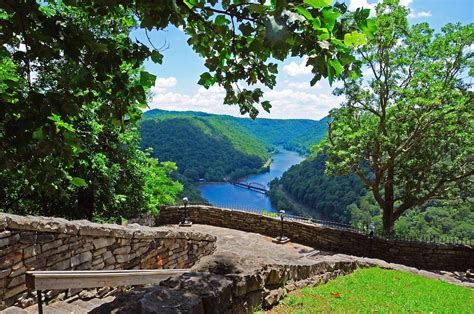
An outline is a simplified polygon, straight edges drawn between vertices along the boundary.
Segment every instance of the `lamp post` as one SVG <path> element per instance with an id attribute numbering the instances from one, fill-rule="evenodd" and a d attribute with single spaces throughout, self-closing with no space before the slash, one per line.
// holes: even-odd
<path id="1" fill-rule="evenodd" d="M 273 239 L 273 242 L 280 244 L 283 244 L 289 242 L 290 240 L 288 237 L 284 236 L 284 220 L 285 212 L 284 210 L 280 210 L 280 218 L 281 226 L 280 235 Z"/>
<path id="2" fill-rule="evenodd" d="M 368 228 L 369 230 L 368 238 L 369 236 L 369 238 L 373 238 L 374 237 L 375 227 L 373 224 L 370 224 Z"/>
<path id="3" fill-rule="evenodd" d="M 183 198 L 184 211 L 183 215 L 179 224 L 180 227 L 189 227 L 193 224 L 192 223 L 188 216 L 187 211 L 187 206 L 189 202 L 188 198 L 186 197 Z"/>

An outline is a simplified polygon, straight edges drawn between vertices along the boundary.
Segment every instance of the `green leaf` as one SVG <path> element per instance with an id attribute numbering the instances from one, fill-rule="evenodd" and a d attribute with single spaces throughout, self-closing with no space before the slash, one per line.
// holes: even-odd
<path id="1" fill-rule="evenodd" d="M 244 36 L 248 36 L 252 33 L 254 29 L 253 28 L 250 24 L 251 23 L 246 22 L 239 25 L 239 29 L 242 33 Z"/>
<path id="2" fill-rule="evenodd" d="M 41 128 L 33 132 L 33 136 L 32 134 L 33 139 L 37 140 L 41 140 L 44 139 L 44 133 L 42 129 Z"/>
<path id="3" fill-rule="evenodd" d="M 71 180 L 71 184 L 72 184 L 78 187 L 84 187 L 88 185 L 84 179 L 79 177 L 72 177 Z"/>
<path id="4" fill-rule="evenodd" d="M 295 9 L 297 13 L 298 13 L 304 17 L 305 17 L 306 20 L 312 20 L 314 19 L 310 12 L 304 8 L 300 7 L 296 7 Z"/>
<path id="5" fill-rule="evenodd" d="M 215 23 L 218 25 L 225 25 L 230 23 L 230 21 L 226 19 L 224 15 L 218 15 L 215 19 Z"/>
<path id="6" fill-rule="evenodd" d="M 333 29 L 337 19 L 341 14 L 340 12 L 332 10 L 334 9 L 332 8 L 325 8 L 320 12 L 322 13 L 322 17 L 325 25 L 329 30 L 332 30 Z"/>
<path id="7" fill-rule="evenodd" d="M 335 71 L 336 76 L 338 76 L 341 74 L 343 70 L 343 66 L 341 64 L 338 60 L 332 59 L 333 60 L 329 60 L 328 62 Z"/>
<path id="8" fill-rule="evenodd" d="M 312 21 L 312 23 L 313 29 L 317 30 L 321 28 L 321 20 L 318 18 L 314 18 Z M 327 32 L 327 29 L 326 30 Z"/>
<path id="9" fill-rule="evenodd" d="M 182 1 L 184 2 L 186 6 L 188 6 L 189 9 L 191 9 L 197 4 L 197 0 L 186 0 Z"/>
<path id="10" fill-rule="evenodd" d="M 151 54 L 151 58 L 154 63 L 162 64 L 163 59 L 163 55 L 161 53 L 156 50 L 154 50 Z"/>
<path id="11" fill-rule="evenodd" d="M 367 19 L 364 24 L 359 25 L 360 28 L 369 39 L 372 39 L 374 35 L 374 34 L 377 30 L 377 27 L 374 19 Z"/>
<path id="12" fill-rule="evenodd" d="M 271 103 L 268 101 L 264 101 L 261 103 L 262 107 L 265 111 L 270 113 L 270 109 L 272 108 Z"/>
<path id="13" fill-rule="evenodd" d="M 304 0 L 304 3 L 306 3 L 312 7 L 318 9 L 324 7 L 329 6 L 332 1 L 333 0 Z"/>
<path id="14" fill-rule="evenodd" d="M 154 85 L 155 84 L 156 76 L 146 71 L 141 71 L 140 74 L 140 83 L 143 87 L 147 89 Z"/>
<path id="15" fill-rule="evenodd" d="M 254 13 L 263 14 L 267 9 L 268 8 L 264 5 L 258 4 L 251 4 L 247 6 L 246 7 L 249 11 Z"/>
<path id="16" fill-rule="evenodd" d="M 207 89 L 215 83 L 215 79 L 210 73 L 206 72 L 202 74 L 201 73 L 200 79 L 197 83 L 203 86 Z"/>
<path id="17" fill-rule="evenodd" d="M 354 31 L 350 33 L 346 33 L 344 36 L 344 43 L 349 46 L 358 46 L 363 45 L 367 43 L 367 40 L 365 35 L 356 31 Z"/>
<path id="18" fill-rule="evenodd" d="M 330 65 L 328 61 L 327 69 L 328 73 L 328 78 L 329 84 L 331 87 L 333 82 L 334 76 L 333 69 Z"/>

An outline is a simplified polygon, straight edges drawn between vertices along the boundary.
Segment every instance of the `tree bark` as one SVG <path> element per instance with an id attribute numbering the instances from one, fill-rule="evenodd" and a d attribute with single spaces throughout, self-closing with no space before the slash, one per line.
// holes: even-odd
<path id="1" fill-rule="evenodd" d="M 393 210 L 393 203 L 392 206 L 388 206 L 383 208 L 383 231 L 384 235 L 389 236 L 393 234 L 394 223 Z"/>
<path id="2" fill-rule="evenodd" d="M 93 217 L 94 207 L 94 194 L 91 188 L 85 188 L 84 189 L 80 189 L 78 195 L 78 206 L 84 215 L 85 218 L 91 221 L 92 221 Z"/>

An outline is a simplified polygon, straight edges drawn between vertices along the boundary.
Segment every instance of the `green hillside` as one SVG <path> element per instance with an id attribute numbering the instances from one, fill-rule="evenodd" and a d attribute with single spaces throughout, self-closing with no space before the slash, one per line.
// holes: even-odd
<path id="1" fill-rule="evenodd" d="M 373 224 L 377 230 L 382 230 L 382 211 L 375 201 L 371 193 L 367 193 L 356 175 L 329 177 L 324 174 L 326 156 L 321 154 L 292 167 L 279 179 L 272 181 L 269 196 L 274 207 L 285 209 L 298 214 L 308 215 L 318 218 L 347 223 L 358 226 Z M 395 231 L 397 235 L 415 238 L 421 235 L 433 237 L 451 237 L 459 240 L 474 239 L 474 210 L 472 206 L 473 201 L 472 194 L 466 193 L 464 198 L 453 200 L 432 200 L 425 204 L 403 214 L 395 224 Z"/>
<path id="2" fill-rule="evenodd" d="M 146 119 L 141 124 L 141 130 L 142 140 L 141 145 L 143 149 L 153 148 L 152 156 L 162 161 L 175 161 L 178 167 L 178 172 L 192 181 L 203 179 L 207 181 L 220 181 L 227 178 L 236 178 L 259 171 L 270 157 L 267 147 L 264 143 L 235 126 L 199 118 L 182 117 L 178 118 L 170 117 L 165 119 Z"/>
<path id="3" fill-rule="evenodd" d="M 294 212 L 298 212 L 298 205 L 292 205 L 290 199 L 305 206 L 305 213 L 319 218 L 347 223 L 350 222 L 351 216 L 347 206 L 359 200 L 359 199 L 367 193 L 356 175 L 333 177 L 329 177 L 324 174 L 326 156 L 321 154 L 307 159 L 301 163 L 293 166 L 287 171 L 283 175 L 280 179 L 275 179 L 271 184 L 271 191 L 269 195 L 273 206 L 276 208 L 286 208 Z"/>
<path id="4" fill-rule="evenodd" d="M 318 121 L 299 119 L 290 119 L 286 120 L 258 118 L 254 120 L 247 118 L 240 118 L 224 115 L 216 115 L 199 112 L 185 111 L 187 112 L 167 111 L 155 109 L 144 113 L 144 119 L 157 119 L 184 118 L 197 117 L 208 122 L 216 127 L 220 125 L 239 131 L 232 134 L 238 134 L 244 130 L 246 134 L 250 134 L 262 141 L 267 145 L 267 149 L 272 146 L 278 145 L 290 150 L 296 151 L 302 154 L 308 154 L 311 147 L 312 146 L 326 136 L 328 117 Z"/>

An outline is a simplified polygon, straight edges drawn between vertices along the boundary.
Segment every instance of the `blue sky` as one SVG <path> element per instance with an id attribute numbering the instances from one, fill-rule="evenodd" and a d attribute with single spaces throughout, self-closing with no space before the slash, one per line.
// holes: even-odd
<path id="1" fill-rule="evenodd" d="M 153 90 L 153 97 L 149 108 L 156 108 L 182 111 L 186 110 L 203 111 L 211 113 L 225 114 L 240 116 L 238 107 L 223 105 L 224 91 L 219 86 L 214 86 L 207 90 L 197 84 L 200 74 L 206 70 L 203 59 L 192 50 L 186 43 L 187 37 L 181 30 L 171 27 L 164 31 L 155 31 L 150 34 L 151 39 L 155 46 L 160 46 L 166 42 L 170 47 L 164 52 L 164 61 L 161 66 L 147 61 L 144 67 L 158 77 Z M 261 110 L 259 117 L 278 118 L 276 119 L 293 118 L 319 119 L 327 115 L 330 109 L 337 107 L 344 99 L 332 95 L 332 89 L 324 79 L 311 88 L 309 84 L 311 78 L 310 69 L 306 67 L 304 59 L 291 58 L 279 63 L 278 84 L 273 90 L 266 90 L 265 97 L 272 102 L 273 107 L 270 114 Z M 402 4 L 409 7 L 411 11 L 409 18 L 410 23 L 428 22 L 434 29 L 438 30 L 445 24 L 451 22 L 460 22 L 465 24 L 474 22 L 474 0 L 401 0 Z M 378 1 L 372 0 L 346 0 L 350 10 L 359 7 L 372 7 Z M 148 42 L 143 33 L 135 31 L 134 35 L 142 42 Z"/>

